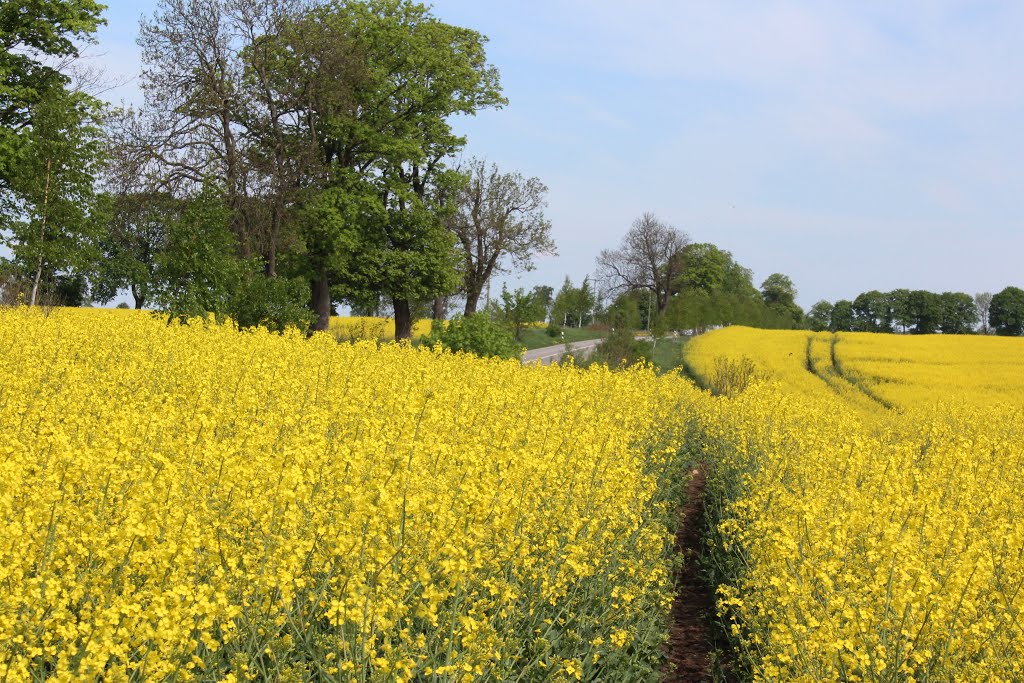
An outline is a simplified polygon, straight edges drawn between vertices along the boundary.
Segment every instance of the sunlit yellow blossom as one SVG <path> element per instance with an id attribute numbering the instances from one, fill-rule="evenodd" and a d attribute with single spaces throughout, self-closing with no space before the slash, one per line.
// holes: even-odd
<path id="1" fill-rule="evenodd" d="M 514 676 L 538 677 L 546 664 L 574 678 L 630 680 L 629 658 L 594 657 L 597 645 L 627 631 L 653 646 L 630 656 L 654 662 L 671 586 L 667 487 L 685 431 L 680 418 L 701 395 L 678 377 L 656 377 L 653 371 L 538 367 L 375 342 L 340 344 L 330 335 L 274 334 L 200 322 L 182 325 L 133 311 L 55 310 L 50 313 L 0 308 L 0 678 L 7 680 L 278 680 L 413 681 L 432 674 L 447 680 L 506 680 Z M 633 597 L 610 610 L 612 589 Z"/>
<path id="2" fill-rule="evenodd" d="M 711 372 L 718 358 L 752 360 L 760 371 L 747 390 L 700 407 L 697 422 L 706 439 L 709 468 L 708 505 L 717 522 L 712 535 L 719 586 L 718 608 L 758 681 L 1024 680 L 1024 638 L 1019 621 L 1024 580 L 1024 388 L 1024 339 L 782 332 L 729 328 L 698 338 L 688 349 L 687 363 L 697 375 Z"/>

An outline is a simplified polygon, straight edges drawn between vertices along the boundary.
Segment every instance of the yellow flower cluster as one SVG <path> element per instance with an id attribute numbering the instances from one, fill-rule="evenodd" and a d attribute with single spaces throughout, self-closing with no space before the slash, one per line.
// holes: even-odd
<path id="1" fill-rule="evenodd" d="M 648 680 L 656 664 L 671 594 L 667 482 L 676 480 L 683 429 L 673 428 L 701 396 L 676 376 L 658 377 L 651 371 L 535 367 L 400 345 L 340 344 L 328 335 L 273 334 L 202 322 L 178 324 L 140 313 L 59 309 L 47 315 L 23 308 L 0 310 L 0 680 L 226 680 L 409 681 Z"/>
<path id="2" fill-rule="evenodd" d="M 329 323 L 328 331 L 337 339 L 341 341 L 375 340 L 380 341 L 395 340 L 395 320 L 390 318 L 370 317 L 347 317 L 331 316 Z M 420 319 L 413 323 L 412 337 L 416 339 L 430 335 L 433 321 L 428 319 Z"/>
<path id="3" fill-rule="evenodd" d="M 1006 371 L 1020 361 L 1021 340 L 960 337 L 914 339 L 889 335 L 828 335 L 729 328 L 701 337 L 689 346 L 687 363 L 696 372 L 713 367 L 716 358 L 751 358 L 770 381 L 754 381 L 745 392 L 696 406 L 710 464 L 708 504 L 714 518 L 712 565 L 720 583 L 718 611 L 731 630 L 755 681 L 1018 681 L 1024 679 L 1024 634 L 1020 614 L 1024 607 L 1024 467 L 1024 417 L 1018 376 L 1008 379 Z"/>

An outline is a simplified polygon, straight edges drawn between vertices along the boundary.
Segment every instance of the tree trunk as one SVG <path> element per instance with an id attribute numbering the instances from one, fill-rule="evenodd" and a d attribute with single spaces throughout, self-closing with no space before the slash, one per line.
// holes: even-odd
<path id="1" fill-rule="evenodd" d="M 471 315 L 477 312 L 481 291 L 478 289 L 474 291 L 472 290 L 467 291 L 464 315 L 467 316 Z"/>
<path id="2" fill-rule="evenodd" d="M 325 331 L 328 329 L 332 310 L 332 306 L 329 280 L 326 274 L 322 274 L 320 278 L 312 283 L 312 289 L 313 307 L 314 311 L 318 316 L 313 328 L 314 331 Z"/>
<path id="3" fill-rule="evenodd" d="M 30 298 L 30 306 L 35 306 L 37 301 L 37 297 L 40 283 L 43 266 L 43 257 L 40 256 L 32 287 Z"/>
<path id="4" fill-rule="evenodd" d="M 659 291 L 657 295 L 658 311 L 659 314 L 664 314 L 667 308 L 669 302 L 670 296 L 667 290 Z"/>
<path id="5" fill-rule="evenodd" d="M 52 159 L 47 158 L 47 169 L 44 190 L 43 208 L 40 227 L 39 238 L 39 245 L 42 249 L 42 243 L 45 238 L 45 232 L 48 215 L 48 200 L 51 177 Z M 42 255 L 40 255 L 36 274 L 35 275 L 30 301 L 31 306 L 36 306 L 38 292 L 41 278 L 44 260 Z"/>
<path id="6" fill-rule="evenodd" d="M 412 335 L 412 319 L 410 303 L 407 299 L 393 299 L 393 304 L 395 319 L 395 340 L 411 339 Z"/>
<path id="7" fill-rule="evenodd" d="M 434 300 L 433 304 L 432 317 L 435 320 L 444 320 L 446 312 L 445 297 L 437 296 Z"/>
<path id="8" fill-rule="evenodd" d="M 276 278 L 276 234 L 271 236 L 271 243 L 264 266 L 264 273 L 267 278 Z"/>
<path id="9" fill-rule="evenodd" d="M 144 308 L 146 301 L 146 291 L 145 287 L 134 283 L 131 287 L 131 291 L 135 304 L 135 309 L 138 310 Z"/>

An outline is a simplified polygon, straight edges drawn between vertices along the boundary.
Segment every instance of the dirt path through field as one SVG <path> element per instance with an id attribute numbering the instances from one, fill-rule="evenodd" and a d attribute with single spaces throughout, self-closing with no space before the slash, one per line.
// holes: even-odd
<path id="1" fill-rule="evenodd" d="M 712 634 L 707 621 L 714 608 L 713 597 L 701 578 L 699 568 L 699 558 L 702 551 L 701 532 L 703 517 L 703 495 L 705 484 L 705 475 L 703 469 L 695 469 L 687 490 L 687 501 L 680 513 L 679 529 L 676 535 L 676 545 L 684 560 L 676 579 L 677 594 L 673 605 L 669 638 L 666 648 L 669 663 L 665 672 L 664 683 L 702 683 L 712 681 L 711 668 Z"/>

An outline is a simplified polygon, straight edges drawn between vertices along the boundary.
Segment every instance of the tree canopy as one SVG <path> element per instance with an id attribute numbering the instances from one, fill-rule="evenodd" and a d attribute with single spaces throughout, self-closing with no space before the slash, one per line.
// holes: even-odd
<path id="1" fill-rule="evenodd" d="M 67 68 L 79 54 L 79 43 L 90 41 L 93 34 L 104 21 L 101 16 L 104 6 L 91 0 L 5 0 L 0 6 L 0 117 L 0 192 L 10 189 L 10 174 L 17 171 L 17 149 L 26 142 L 24 135 L 34 127 L 38 107 L 48 101 L 63 100 L 72 94 L 68 87 L 71 81 Z"/>
<path id="2" fill-rule="evenodd" d="M 993 295 L 991 299 L 989 313 L 991 325 L 997 334 L 1001 335 L 1018 336 L 1024 335 L 1024 290 L 1013 286 L 1008 286 L 1001 291 Z"/>
<path id="3" fill-rule="evenodd" d="M 526 178 L 519 172 L 501 172 L 497 166 L 480 159 L 470 159 L 464 172 L 465 178 L 458 193 L 457 207 L 448 225 L 456 236 L 460 251 L 466 316 L 476 311 L 481 293 L 492 276 L 513 271 L 532 270 L 534 257 L 539 254 L 555 255 L 556 251 L 551 235 L 551 222 L 544 216 L 547 188 L 537 177 Z"/>
<path id="4" fill-rule="evenodd" d="M 833 331 L 904 332 L 915 334 L 968 334 L 974 332 L 982 318 L 982 309 L 976 298 L 962 292 L 944 292 L 940 294 L 924 290 L 895 289 L 889 292 L 871 290 L 857 295 L 853 301 L 841 300 L 833 304 L 820 300 L 809 312 L 807 322 L 811 329 L 829 329 Z M 982 298 L 986 314 L 989 300 Z"/>

